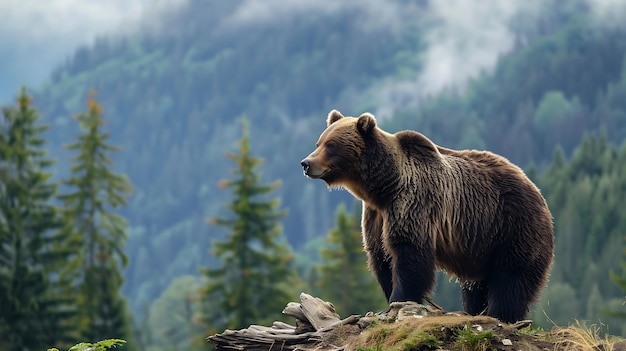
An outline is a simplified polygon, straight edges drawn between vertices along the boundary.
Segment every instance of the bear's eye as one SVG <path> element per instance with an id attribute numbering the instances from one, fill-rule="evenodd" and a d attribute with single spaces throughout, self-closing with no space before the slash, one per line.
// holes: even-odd
<path id="1" fill-rule="evenodd" d="M 326 148 L 330 149 L 334 149 L 336 145 L 334 144 L 336 143 L 331 142 L 327 142 L 326 144 Z"/>

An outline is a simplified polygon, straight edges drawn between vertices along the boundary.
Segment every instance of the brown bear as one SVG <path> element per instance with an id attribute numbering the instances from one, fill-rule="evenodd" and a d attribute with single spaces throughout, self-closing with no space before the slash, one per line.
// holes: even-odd
<path id="1" fill-rule="evenodd" d="M 551 213 L 539 190 L 525 175 L 521 169 L 503 157 L 487 151 L 464 150 L 460 151 L 440 147 L 420 133 L 406 130 L 391 134 L 379 128 L 373 115 L 365 113 L 357 118 L 344 116 L 334 109 L 328 115 L 327 128 L 320 136 L 315 151 L 301 162 L 307 177 L 324 180 L 329 188 L 345 188 L 363 203 L 362 224 L 364 247 L 370 268 L 375 274 L 389 302 L 413 301 L 421 303 L 434 287 L 436 270 L 440 269 L 457 278 L 462 290 L 463 307 L 470 315 L 485 314 L 509 323 L 524 319 L 547 282 L 553 257 L 554 236 Z"/>

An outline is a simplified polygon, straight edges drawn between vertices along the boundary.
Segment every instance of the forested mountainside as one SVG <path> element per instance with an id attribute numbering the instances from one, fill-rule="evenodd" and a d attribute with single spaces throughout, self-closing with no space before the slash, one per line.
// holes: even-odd
<path id="1" fill-rule="evenodd" d="M 284 222 L 284 232 L 294 247 L 323 234 L 331 227 L 336 203 L 350 198 L 345 192 L 327 192 L 324 187 L 303 177 L 299 162 L 311 150 L 319 133 L 325 127 L 325 115 L 332 107 L 354 112 L 374 108 L 374 103 L 364 106 L 360 91 L 401 70 L 418 70 L 416 57 L 421 47 L 418 3 L 396 2 L 397 25 L 363 24 L 374 15 L 371 9 L 348 5 L 332 11 L 316 10 L 305 13 L 287 13 L 277 18 L 249 22 L 241 12 L 246 2 L 230 1 L 192 2 L 184 9 L 164 19 L 159 28 L 130 38 L 98 40 L 93 47 L 79 49 L 68 64 L 55 71 L 50 81 L 35 97 L 36 103 L 53 126 L 49 133 L 51 153 L 60 159 L 59 170 L 66 161 L 62 146 L 75 131 L 71 116 L 81 109 L 88 90 L 95 89 L 114 142 L 124 149 L 115 161 L 118 169 L 128 174 L 136 189 L 125 215 L 133 228 L 128 247 L 129 257 L 133 257 L 127 272 L 126 292 L 141 301 L 155 297 L 180 273 L 196 273 L 200 264 L 211 264 L 208 250 L 219 229 L 206 225 L 206 218 L 219 212 L 229 195 L 218 188 L 217 181 L 230 176 L 225 152 L 232 151 L 239 136 L 239 121 L 243 118 L 250 120 L 251 142 L 255 154 L 266 159 L 264 178 L 268 180 L 281 179 L 283 184 L 278 193 L 288 214 Z M 402 3 L 414 10 L 405 12 Z"/>
<path id="2" fill-rule="evenodd" d="M 157 25 L 123 38 L 100 38 L 93 46 L 80 48 L 35 95 L 35 103 L 51 127 L 47 134 L 50 154 L 58 159 L 59 172 L 67 168 L 69 154 L 62 148 L 78 132 L 72 116 L 83 109 L 89 89 L 96 90 L 113 143 L 123 148 L 114 161 L 117 170 L 127 174 L 136 189 L 123 213 L 132 228 L 127 248 L 130 263 L 125 275 L 124 291 L 136 313 L 143 311 L 176 278 L 186 274 L 197 274 L 199 265 L 213 265 L 209 250 L 212 240 L 222 237 L 221 229 L 206 224 L 206 217 L 221 213 L 230 195 L 217 187 L 218 181 L 231 175 L 225 152 L 233 150 L 240 135 L 240 119 L 249 119 L 252 153 L 267 160 L 261 171 L 266 181 L 282 180 L 282 186 L 276 193 L 288 213 L 283 222 L 283 232 L 295 250 L 301 252 L 305 244 L 325 235 L 333 223 L 336 206 L 341 202 L 353 203 L 348 192 L 327 191 L 322 183 L 304 178 L 298 162 L 312 150 L 330 109 L 336 108 L 351 116 L 368 110 L 379 115 L 382 127 L 392 132 L 402 129 L 417 129 L 442 146 L 492 149 L 524 167 L 533 167 L 541 186 L 549 187 L 540 177 L 559 144 L 567 161 L 585 134 L 601 131 L 607 140 L 620 145 L 626 136 L 626 28 L 597 20 L 586 1 L 573 1 L 564 6 L 558 1 L 542 2 L 535 11 L 522 12 L 508 23 L 513 47 L 501 55 L 494 68 L 458 86 L 436 91 L 421 89 L 418 78 L 424 69 L 432 39 L 429 30 L 438 24 L 435 18 L 426 15 L 431 2 L 402 0 L 388 2 L 383 11 L 370 5 L 330 4 L 297 10 L 287 6 L 274 6 L 274 13 L 243 0 L 195 1 L 165 18 Z M 621 221 L 608 222 L 614 240 L 593 245 L 608 245 L 619 253 Z M 558 239 L 570 224 L 556 217 Z M 577 245 L 568 254 L 571 258 L 587 254 Z M 566 203 L 550 203 L 555 217 Z M 617 288 L 603 293 L 605 298 L 616 297 Z M 602 272 L 602 282 L 609 287 L 608 272 Z M 595 266 L 604 269 L 617 261 Z M 466 43 L 480 47 L 481 42 Z"/>

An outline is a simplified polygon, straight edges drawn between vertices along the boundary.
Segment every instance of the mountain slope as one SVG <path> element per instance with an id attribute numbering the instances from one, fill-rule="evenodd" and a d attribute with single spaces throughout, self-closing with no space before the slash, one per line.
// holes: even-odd
<path id="1" fill-rule="evenodd" d="M 282 179 L 283 185 L 277 194 L 289 210 L 283 231 L 296 248 L 307 240 L 324 234 L 331 225 L 336 202 L 349 199 L 348 193 L 327 193 L 322 184 L 311 182 L 302 176 L 299 162 L 309 152 L 325 122 L 325 115 L 331 108 L 360 109 L 359 90 L 386 76 L 393 76 L 399 66 L 413 65 L 421 45 L 416 23 L 398 20 L 394 26 L 367 22 L 373 15 L 374 8 L 348 5 L 311 8 L 304 12 L 297 8 L 275 17 L 247 19 L 245 1 L 209 1 L 191 1 L 186 8 L 165 18 L 159 27 L 130 37 L 98 40 L 93 47 L 78 50 L 68 64 L 55 71 L 50 82 L 36 95 L 36 102 L 53 126 L 49 134 L 52 154 L 60 159 L 59 169 L 66 169 L 68 155 L 61 147 L 78 131 L 70 116 L 83 109 L 83 100 L 89 89 L 96 89 L 114 143 L 124 149 L 115 160 L 115 167 L 129 176 L 136 190 L 124 214 L 133 227 L 127 253 L 131 259 L 124 291 L 133 298 L 135 308 L 157 296 L 173 278 L 184 273 L 197 273 L 197 266 L 212 264 L 207 253 L 212 239 L 220 235 L 217 229 L 206 225 L 205 218 L 220 212 L 228 196 L 217 187 L 218 180 L 229 177 L 229 164 L 223 153 L 233 150 L 240 129 L 238 123 L 241 118 L 250 119 L 253 153 L 268 160 L 262 170 L 267 181 Z M 395 11 L 394 18 L 402 19 L 419 13 L 419 5 L 410 5 L 411 11 L 396 7 L 411 1 L 398 1 L 382 7 Z"/>
<path id="2" fill-rule="evenodd" d="M 590 15 L 586 1 L 574 1 L 563 7 L 559 1 L 543 2 L 537 16 L 514 18 L 513 49 L 501 56 L 492 72 L 485 72 L 457 90 L 452 88 L 427 96 L 418 83 L 433 43 L 432 29 L 441 24 L 428 14 L 429 2 L 416 0 L 370 1 L 360 5 L 326 0 L 300 2 L 298 6 L 278 1 L 259 2 L 239 0 L 189 1 L 187 6 L 127 37 L 101 38 L 92 46 L 79 49 L 67 64 L 57 69 L 48 83 L 35 96 L 35 103 L 52 126 L 47 135 L 51 155 L 59 159 L 59 177 L 65 176 L 69 155 L 63 148 L 79 132 L 71 116 L 85 109 L 84 100 L 89 89 L 96 89 L 113 143 L 123 148 L 115 160 L 116 171 L 127 173 L 136 190 L 123 214 L 132 227 L 127 249 L 130 260 L 124 290 L 137 314 L 144 310 L 177 276 L 198 273 L 198 267 L 212 264 L 208 251 L 212 240 L 225 233 L 206 224 L 206 218 L 221 212 L 230 195 L 218 189 L 218 180 L 228 177 L 231 166 L 223 153 L 234 150 L 242 118 L 249 119 L 253 154 L 268 161 L 261 169 L 266 182 L 281 179 L 283 184 L 277 193 L 288 213 L 283 223 L 285 236 L 297 250 L 306 242 L 325 234 L 332 225 L 336 204 L 354 200 L 346 191 L 328 192 L 323 184 L 303 178 L 298 162 L 314 148 L 315 141 L 325 125 L 325 115 L 334 107 L 351 116 L 366 111 L 380 112 L 381 125 L 387 130 L 414 129 L 424 133 L 437 143 L 449 147 L 485 148 L 501 153 L 523 166 L 547 164 L 556 145 L 562 145 L 568 156 L 587 131 L 606 130 L 610 140 L 621 141 L 626 137 L 626 70 L 623 66 L 626 40 L 623 28 L 598 26 Z"/>

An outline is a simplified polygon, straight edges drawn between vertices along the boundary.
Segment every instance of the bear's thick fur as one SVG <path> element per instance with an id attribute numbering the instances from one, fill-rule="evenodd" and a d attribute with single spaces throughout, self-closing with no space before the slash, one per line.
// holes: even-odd
<path id="1" fill-rule="evenodd" d="M 484 313 L 506 322 L 523 320 L 547 282 L 553 257 L 554 238 L 551 214 L 539 190 L 525 175 L 521 169 L 502 157 L 490 152 L 470 150 L 458 151 L 440 147 L 418 132 L 405 130 L 392 135 L 379 128 L 373 115 L 366 113 L 357 118 L 344 116 L 334 109 L 328 115 L 327 128 L 319 137 L 316 150 L 301 162 L 307 177 L 324 179 L 329 188 L 345 188 L 363 202 L 362 222 L 364 245 L 370 269 L 374 272 L 389 302 L 410 301 L 420 302 L 435 287 L 435 270 L 442 269 L 457 278 L 462 288 L 462 298 L 465 311 L 473 315 Z"/>

